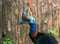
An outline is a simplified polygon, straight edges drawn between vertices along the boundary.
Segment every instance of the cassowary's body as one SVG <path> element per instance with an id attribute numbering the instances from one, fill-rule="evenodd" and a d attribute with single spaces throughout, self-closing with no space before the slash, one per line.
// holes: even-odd
<path id="1" fill-rule="evenodd" d="M 57 40 L 51 35 L 47 33 L 44 33 L 36 31 L 37 29 L 37 23 L 35 22 L 33 23 L 29 23 L 30 27 L 30 31 L 29 35 L 31 39 L 34 43 L 35 44 L 58 44 Z M 37 33 L 36 34 L 36 32 L 37 32 Z"/>
<path id="2" fill-rule="evenodd" d="M 52 36 L 50 34 L 44 33 L 38 33 L 38 35 L 34 38 L 30 36 L 31 40 L 35 43 L 33 44 L 58 44 L 57 40 Z"/>
<path id="3" fill-rule="evenodd" d="M 30 17 L 26 18 L 27 14 L 26 16 L 25 12 L 22 13 L 24 13 L 22 17 L 23 22 L 22 20 L 23 23 L 27 22 L 29 24 L 30 28 L 30 30 L 29 35 L 31 39 L 34 43 L 35 44 L 58 44 L 58 43 L 54 37 L 46 33 L 41 33 L 37 31 L 37 24 L 34 17 L 32 16 L 28 16 Z"/>

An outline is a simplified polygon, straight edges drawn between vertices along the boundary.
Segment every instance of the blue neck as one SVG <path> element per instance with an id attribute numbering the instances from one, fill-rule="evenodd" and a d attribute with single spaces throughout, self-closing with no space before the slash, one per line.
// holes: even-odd
<path id="1" fill-rule="evenodd" d="M 30 24 L 30 33 L 28 33 L 32 36 L 36 30 L 37 28 L 37 23 L 35 21 L 32 25 L 30 22 L 29 26 Z"/>

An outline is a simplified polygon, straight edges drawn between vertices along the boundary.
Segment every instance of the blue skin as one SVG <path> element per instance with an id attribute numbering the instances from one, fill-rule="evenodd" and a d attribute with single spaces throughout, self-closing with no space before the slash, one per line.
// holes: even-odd
<path id="1" fill-rule="evenodd" d="M 22 18 L 23 21 L 19 23 L 22 23 L 20 24 L 28 23 L 30 27 L 30 31 L 29 34 L 31 37 L 34 33 L 35 31 L 36 33 L 37 25 L 37 24 L 34 17 L 32 16 L 31 15 L 29 21 L 26 21 L 26 20 Z"/>
<path id="2" fill-rule="evenodd" d="M 34 17 L 32 16 L 30 16 L 30 21 L 29 19 L 28 23 L 30 27 L 30 30 L 29 35 L 31 36 L 35 33 L 37 28 L 37 24 Z"/>
<path id="3" fill-rule="evenodd" d="M 29 34 L 31 37 L 34 33 L 35 31 L 36 33 L 37 25 L 36 21 L 35 20 L 32 24 L 31 22 L 28 23 L 30 27 L 30 31 Z"/>

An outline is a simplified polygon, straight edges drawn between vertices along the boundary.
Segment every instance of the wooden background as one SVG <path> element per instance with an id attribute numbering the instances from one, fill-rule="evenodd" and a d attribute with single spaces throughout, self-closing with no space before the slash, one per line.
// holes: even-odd
<path id="1" fill-rule="evenodd" d="M 28 4 L 32 5 L 30 6 L 32 9 L 33 16 L 36 18 L 36 21 L 38 25 L 38 29 L 41 33 L 41 31 L 46 32 L 48 31 L 46 30 L 52 29 L 57 31 L 58 32 L 58 36 L 56 37 L 59 37 L 60 36 L 59 32 L 60 34 L 60 0 L 31 0 L 33 1 L 29 0 L 0 0 L 1 4 L 0 5 L 0 31 L 1 29 L 0 34 L 0 38 L 2 41 L 1 36 L 1 32 L 3 31 L 7 31 L 8 32 L 8 36 L 10 36 L 10 37 L 14 43 L 17 42 L 20 44 L 32 44 L 31 40 L 30 40 L 29 36 L 28 32 L 29 34 L 29 30 L 30 26 L 29 28 L 28 24 L 18 25 L 18 21 L 21 20 L 22 13 L 23 11 L 27 6 L 27 4 Z M 55 4 L 55 5 L 54 6 L 54 4 Z"/>

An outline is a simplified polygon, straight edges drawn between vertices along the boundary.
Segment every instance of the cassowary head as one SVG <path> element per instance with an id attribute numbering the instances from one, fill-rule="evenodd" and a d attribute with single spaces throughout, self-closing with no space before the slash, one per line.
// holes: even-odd
<path id="1" fill-rule="evenodd" d="M 31 12 L 29 7 L 28 7 L 24 9 L 22 16 L 22 20 L 29 20 L 29 18 L 32 14 L 32 12 Z"/>

